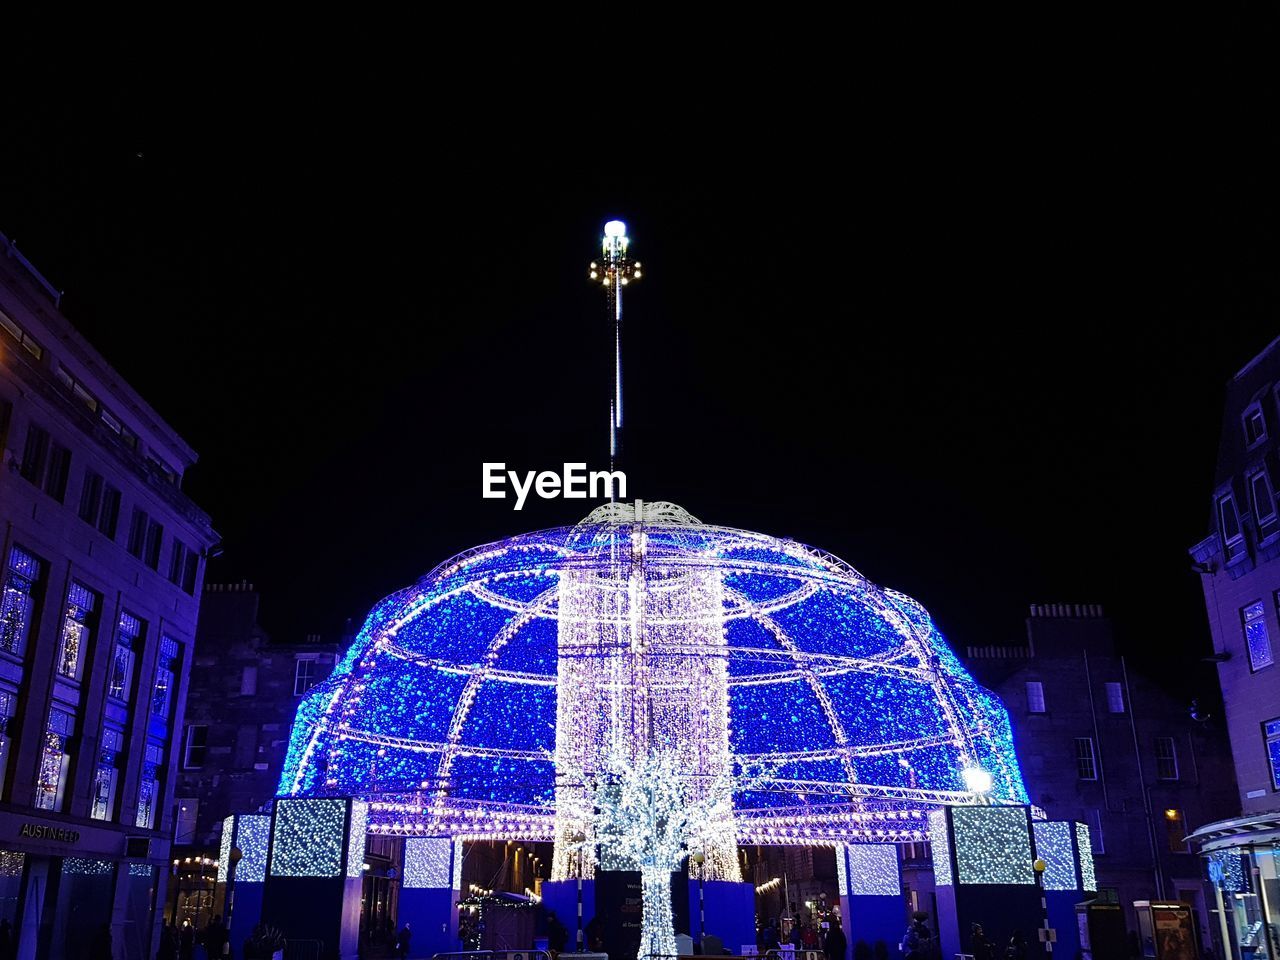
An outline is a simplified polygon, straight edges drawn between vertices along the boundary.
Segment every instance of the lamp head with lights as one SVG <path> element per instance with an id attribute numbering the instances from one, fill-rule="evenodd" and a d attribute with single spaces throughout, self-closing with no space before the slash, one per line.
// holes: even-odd
<path id="1" fill-rule="evenodd" d="M 993 789 L 993 779 L 991 773 L 978 766 L 970 766 L 961 771 L 962 780 L 967 791 L 979 797 L 986 795 Z"/>

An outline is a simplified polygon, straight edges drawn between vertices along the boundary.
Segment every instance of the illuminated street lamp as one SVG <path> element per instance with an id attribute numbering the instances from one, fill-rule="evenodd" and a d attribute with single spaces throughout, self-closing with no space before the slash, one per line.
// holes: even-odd
<path id="1" fill-rule="evenodd" d="M 615 355 L 614 392 L 610 407 L 610 471 L 616 470 L 621 454 L 623 417 L 621 347 L 622 301 L 622 288 L 632 280 L 639 280 L 642 275 L 641 264 L 628 258 L 629 240 L 625 221 L 613 220 L 605 224 L 602 242 L 602 260 L 590 263 L 590 280 L 600 282 L 606 290 L 614 327 L 614 351 Z"/>

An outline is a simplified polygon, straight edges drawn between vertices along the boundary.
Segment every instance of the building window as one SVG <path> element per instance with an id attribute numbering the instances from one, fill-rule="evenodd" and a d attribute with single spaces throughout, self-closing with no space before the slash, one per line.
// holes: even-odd
<path id="1" fill-rule="evenodd" d="M 1026 686 L 1027 708 L 1029 713 L 1045 713 L 1046 710 L 1043 687 L 1043 683 L 1038 681 L 1027 681 Z"/>
<path id="2" fill-rule="evenodd" d="M 170 715 L 178 656 L 178 644 L 172 637 L 162 636 L 155 674 L 150 711 L 152 716 L 162 718 L 167 722 Z"/>
<path id="3" fill-rule="evenodd" d="M 70 679 L 78 679 L 83 657 L 90 644 L 98 600 L 97 595 L 78 582 L 73 581 L 69 587 L 58 650 L 57 669 L 59 674 Z"/>
<path id="4" fill-rule="evenodd" d="M 135 507 L 132 516 L 128 545 L 128 549 L 131 554 L 141 560 L 154 570 L 158 570 L 160 558 L 163 529 L 162 525 L 149 517 L 145 511 Z"/>
<path id="5" fill-rule="evenodd" d="M 94 819 L 107 821 L 111 820 L 113 814 L 119 775 L 120 760 L 124 742 L 123 731 L 109 726 L 103 729 L 98 762 L 96 769 L 90 815 Z"/>
<path id="6" fill-rule="evenodd" d="M 6 448 L 9 428 L 11 422 L 12 414 L 12 404 L 3 398 L 0 398 L 0 451 Z"/>
<path id="7" fill-rule="evenodd" d="M 156 825 L 156 814 L 159 801 L 161 766 L 163 762 L 163 749 L 158 743 L 148 742 L 145 748 L 144 760 L 138 790 L 138 800 L 135 821 L 135 826 L 146 829 L 154 829 Z"/>
<path id="8" fill-rule="evenodd" d="M 1170 781 L 1179 779 L 1176 745 L 1173 737 L 1156 737 L 1155 742 L 1156 774 L 1158 780 Z"/>
<path id="9" fill-rule="evenodd" d="M 1277 513 L 1273 490 L 1268 471 L 1264 468 L 1249 477 L 1249 483 L 1255 516 L 1257 521 L 1260 540 L 1275 532 L 1276 523 L 1280 518 Z"/>
<path id="10" fill-rule="evenodd" d="M 99 403 L 96 397 L 60 363 L 54 363 L 54 372 L 56 377 L 76 399 L 82 403 L 92 412 L 96 413 L 99 409 Z"/>
<path id="11" fill-rule="evenodd" d="M 30 635 L 38 603 L 44 568 L 44 563 L 20 547 L 15 546 L 10 549 L 3 594 L 0 598 L 0 650 L 19 656 L 25 651 L 27 641 Z"/>
<path id="12" fill-rule="evenodd" d="M 319 682 L 318 662 L 314 659 L 299 659 L 296 664 L 294 696 L 299 697 L 303 695 Z"/>
<path id="13" fill-rule="evenodd" d="M 1270 768 L 1273 791 L 1280 791 L 1280 718 L 1263 723 L 1265 742 Z"/>
<path id="14" fill-rule="evenodd" d="M 40 360 L 43 356 L 43 350 L 30 336 L 26 331 L 1 310 L 0 313 L 0 327 L 7 331 L 22 347 L 36 359 Z"/>
<path id="15" fill-rule="evenodd" d="M 1217 509 L 1220 535 L 1223 541 L 1225 557 L 1229 561 L 1234 560 L 1244 552 L 1244 542 L 1243 535 L 1233 496 L 1229 493 L 1220 495 L 1217 499 Z"/>
<path id="16" fill-rule="evenodd" d="M 1271 665 L 1274 661 L 1265 620 L 1265 613 L 1262 601 L 1256 601 L 1242 608 L 1241 614 L 1246 645 L 1252 672 Z"/>
<path id="17" fill-rule="evenodd" d="M 1255 404 L 1246 410 L 1243 416 L 1244 431 L 1247 445 L 1251 446 L 1265 439 L 1266 435 L 1265 419 L 1260 405 Z"/>
<path id="18" fill-rule="evenodd" d="M 70 760 L 69 742 L 74 730 L 74 716 L 69 712 L 55 706 L 51 707 L 45 732 L 37 779 L 34 804 L 35 808 L 52 811 L 61 811 Z"/>
<path id="19" fill-rule="evenodd" d="M 1078 778 L 1082 780 L 1097 780 L 1097 767 L 1095 755 L 1094 743 L 1092 738 L 1074 738 L 1074 746 Z"/>
<path id="20" fill-rule="evenodd" d="M 2 796 L 7 779 L 7 767 L 12 749 L 11 727 L 16 708 L 17 692 L 10 688 L 0 688 L 0 796 Z"/>
<path id="21" fill-rule="evenodd" d="M 1170 808 L 1164 811 L 1164 818 L 1167 830 L 1167 843 L 1169 851 L 1175 853 L 1183 853 L 1188 852 L 1189 848 L 1186 838 L 1187 832 L 1184 814 L 1182 810 Z"/>
<path id="22" fill-rule="evenodd" d="M 207 751 L 207 739 L 208 729 L 207 725 L 189 725 L 187 729 L 184 743 L 183 764 L 183 769 L 199 769 L 203 767 Z"/>
<path id="23" fill-rule="evenodd" d="M 20 467 L 20 475 L 60 502 L 64 500 L 69 472 L 71 455 L 69 450 L 53 441 L 47 431 L 34 424 L 29 425 Z"/>
<path id="24" fill-rule="evenodd" d="M 258 668 L 255 666 L 247 666 L 242 669 L 240 691 L 240 695 L 245 696 L 252 696 L 256 694 Z"/>
<path id="25" fill-rule="evenodd" d="M 97 529 L 110 539 L 114 539 L 117 530 L 121 493 L 104 480 L 102 476 L 91 470 L 86 470 L 79 509 L 80 518 Z"/>
<path id="26" fill-rule="evenodd" d="M 181 541 L 175 538 L 172 544 L 169 578 L 172 583 L 179 586 L 188 593 L 194 595 L 197 575 L 198 554 L 189 548 Z"/>
<path id="27" fill-rule="evenodd" d="M 109 676 L 108 695 L 119 701 L 128 701 L 133 684 L 133 677 L 136 652 L 140 647 L 145 628 L 142 620 L 122 610 L 117 626 L 115 650 Z"/>
<path id="28" fill-rule="evenodd" d="M 1125 704 L 1123 688 L 1122 684 L 1118 682 L 1107 682 L 1105 685 L 1109 712 L 1113 714 L 1121 714 L 1125 713 Z"/>
<path id="29" fill-rule="evenodd" d="M 1105 854 L 1105 835 L 1103 829 L 1103 822 L 1100 809 L 1094 807 L 1089 814 L 1090 843 L 1093 854 Z"/>

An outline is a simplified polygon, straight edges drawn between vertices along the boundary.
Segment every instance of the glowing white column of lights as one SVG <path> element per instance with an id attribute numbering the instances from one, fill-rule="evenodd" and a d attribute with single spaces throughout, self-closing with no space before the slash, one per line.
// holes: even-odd
<path id="1" fill-rule="evenodd" d="M 645 562 L 645 532 L 640 522 L 615 526 L 609 548 L 613 561 L 589 571 L 565 570 L 559 589 L 558 689 L 556 741 L 556 771 L 583 771 L 587 777 L 599 771 L 600 758 L 620 754 L 636 761 L 657 750 L 676 758 L 692 800 L 702 802 L 705 788 L 731 771 L 727 658 L 707 653 L 726 644 L 723 624 L 724 594 L 718 571 L 701 569 L 657 569 Z M 552 866 L 552 879 L 570 878 L 595 875 L 595 844 L 569 844 L 569 837 L 591 834 L 581 814 L 582 785 L 561 778 L 557 788 L 556 827 L 557 847 Z M 701 868 L 705 879 L 741 880 L 732 810 L 727 804 L 717 817 L 702 823 L 693 842 L 705 856 Z"/>

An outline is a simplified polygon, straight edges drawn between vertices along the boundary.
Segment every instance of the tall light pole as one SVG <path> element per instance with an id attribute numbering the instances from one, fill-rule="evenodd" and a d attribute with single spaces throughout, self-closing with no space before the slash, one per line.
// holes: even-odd
<path id="1" fill-rule="evenodd" d="M 590 263 L 590 279 L 601 283 L 606 290 L 613 327 L 614 353 L 614 388 L 610 406 L 610 471 L 616 470 L 621 462 L 623 414 L 622 367 L 621 357 L 622 289 L 632 280 L 638 280 L 642 275 L 640 263 L 631 260 L 628 255 L 629 240 L 625 221 L 613 220 L 605 224 L 602 242 L 602 260 Z"/>

